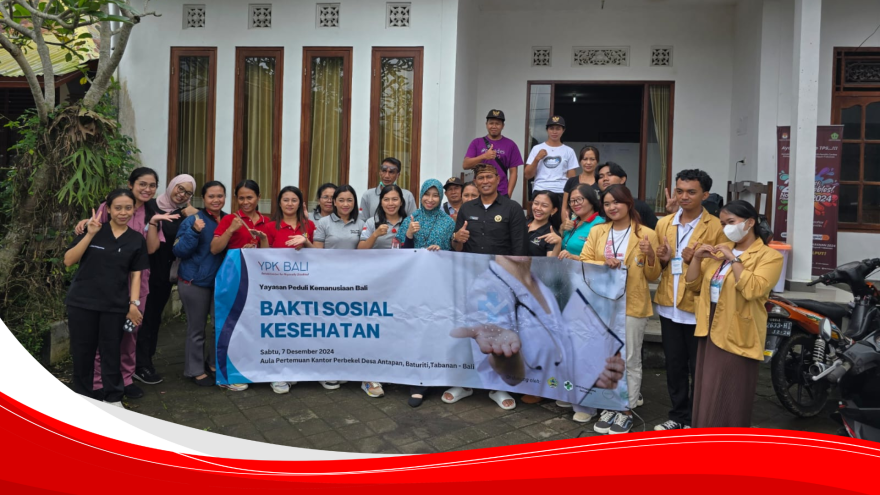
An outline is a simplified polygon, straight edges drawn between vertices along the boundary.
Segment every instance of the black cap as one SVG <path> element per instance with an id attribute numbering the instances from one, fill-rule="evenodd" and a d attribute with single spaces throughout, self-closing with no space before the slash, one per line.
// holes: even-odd
<path id="1" fill-rule="evenodd" d="M 460 178 L 456 177 L 452 177 L 448 179 L 443 187 L 444 190 L 451 186 L 458 186 L 463 187 L 464 183 Z"/>
<path id="2" fill-rule="evenodd" d="M 564 118 L 560 116 L 554 115 L 549 118 L 547 122 L 546 127 L 548 127 L 552 125 L 557 125 L 561 126 L 565 129 L 565 122 Z"/>
<path id="3" fill-rule="evenodd" d="M 490 110 L 486 117 L 487 121 L 489 119 L 497 119 L 502 121 L 503 123 L 505 120 L 505 116 L 503 111 L 495 109 L 491 109 L 493 110 Z"/>

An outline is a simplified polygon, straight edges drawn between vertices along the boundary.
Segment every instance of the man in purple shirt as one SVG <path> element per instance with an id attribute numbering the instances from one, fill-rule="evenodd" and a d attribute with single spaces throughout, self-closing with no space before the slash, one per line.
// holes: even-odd
<path id="1" fill-rule="evenodd" d="M 518 174 L 517 167 L 523 166 L 523 158 L 515 142 L 501 135 L 504 125 L 505 117 L 502 111 L 494 109 L 487 114 L 486 128 L 488 132 L 487 136 L 474 139 L 469 146 L 463 164 L 465 170 L 473 169 L 477 164 L 482 163 L 492 164 L 497 170 L 500 178 L 498 189 L 499 194 L 510 197 L 516 185 Z"/>

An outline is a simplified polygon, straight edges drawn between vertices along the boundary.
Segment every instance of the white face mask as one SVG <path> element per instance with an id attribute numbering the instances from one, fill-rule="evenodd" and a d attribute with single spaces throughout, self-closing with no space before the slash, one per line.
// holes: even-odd
<path id="1" fill-rule="evenodd" d="M 746 228 L 746 220 L 738 224 L 729 224 L 724 226 L 723 231 L 729 240 L 736 243 L 742 240 L 746 235 L 751 228 Z"/>

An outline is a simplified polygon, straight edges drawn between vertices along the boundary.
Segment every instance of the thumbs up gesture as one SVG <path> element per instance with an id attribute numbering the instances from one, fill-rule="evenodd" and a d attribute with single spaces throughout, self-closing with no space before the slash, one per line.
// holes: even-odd
<path id="1" fill-rule="evenodd" d="M 655 256 L 655 253 L 651 244 L 647 237 L 643 237 L 639 243 L 639 248 L 641 252 L 647 255 L 649 260 Z"/>
<path id="2" fill-rule="evenodd" d="M 194 214 L 195 221 L 192 228 L 197 232 L 201 232 L 202 230 L 205 226 L 205 221 L 199 217 L 198 213 Z"/>
<path id="3" fill-rule="evenodd" d="M 672 256 L 672 252 L 668 244 L 667 240 L 665 236 L 660 236 L 660 244 L 656 252 L 657 257 L 664 263 L 668 263 Z"/>
<path id="4" fill-rule="evenodd" d="M 460 230 L 453 235 L 453 239 L 457 242 L 464 244 L 469 240 L 470 233 L 467 229 L 468 222 L 466 220 Z"/>
<path id="5" fill-rule="evenodd" d="M 406 233 L 407 238 L 413 238 L 416 233 L 420 231 L 420 226 L 419 222 L 415 221 L 413 216 L 411 214 L 410 219 L 410 223 Z"/>
<path id="6" fill-rule="evenodd" d="M 493 160 L 496 158 L 497 154 L 496 150 L 494 150 L 494 144 L 490 144 L 488 149 L 484 154 L 484 159 Z"/>

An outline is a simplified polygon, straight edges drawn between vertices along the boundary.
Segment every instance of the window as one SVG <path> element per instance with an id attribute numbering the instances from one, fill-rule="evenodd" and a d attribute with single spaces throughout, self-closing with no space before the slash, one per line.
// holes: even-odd
<path id="1" fill-rule="evenodd" d="M 313 195 L 322 183 L 347 184 L 349 175 L 352 48 L 305 47 L 303 51 L 303 77 L 300 166 L 300 185 L 311 209 L 316 206 Z"/>
<path id="2" fill-rule="evenodd" d="M 880 231 L 880 48 L 835 48 L 831 123 L 844 125 L 841 158 L 839 221 L 839 230 L 860 231 Z"/>
<path id="3" fill-rule="evenodd" d="M 374 48 L 372 54 L 370 167 L 369 185 L 374 188 L 378 183 L 378 170 L 383 158 L 391 156 L 400 160 L 403 169 L 398 180 L 400 187 L 408 189 L 417 196 L 420 185 L 419 175 L 423 47 L 413 48 Z"/>
<path id="4" fill-rule="evenodd" d="M 233 186 L 241 180 L 250 179 L 258 183 L 261 190 L 260 210 L 266 214 L 272 210 L 275 196 L 279 189 L 281 157 L 280 143 L 281 139 L 283 48 L 240 48 L 236 48 L 236 66 L 233 155 Z"/>
<path id="5" fill-rule="evenodd" d="M 213 180 L 214 156 L 216 65 L 216 48 L 189 48 L 171 47 L 169 127 L 167 167 L 167 178 L 169 179 L 179 174 L 189 174 L 195 178 L 196 183 L 200 185 Z M 193 204 L 201 208 L 201 197 L 197 195 L 193 197 Z"/>
<path id="6" fill-rule="evenodd" d="M 672 133 L 674 98 L 674 83 L 662 81 L 535 81 L 529 83 L 527 102 L 527 124 L 525 144 L 523 151 L 526 160 L 532 147 L 547 139 L 546 122 L 551 115 L 560 115 L 566 120 L 567 128 L 561 140 L 578 154 L 585 144 L 599 148 L 601 164 L 613 160 L 627 171 L 627 185 L 635 196 L 647 202 L 656 212 L 665 214 L 665 190 L 671 179 L 672 157 Z M 527 181 L 522 203 L 528 203 L 531 181 Z"/>

